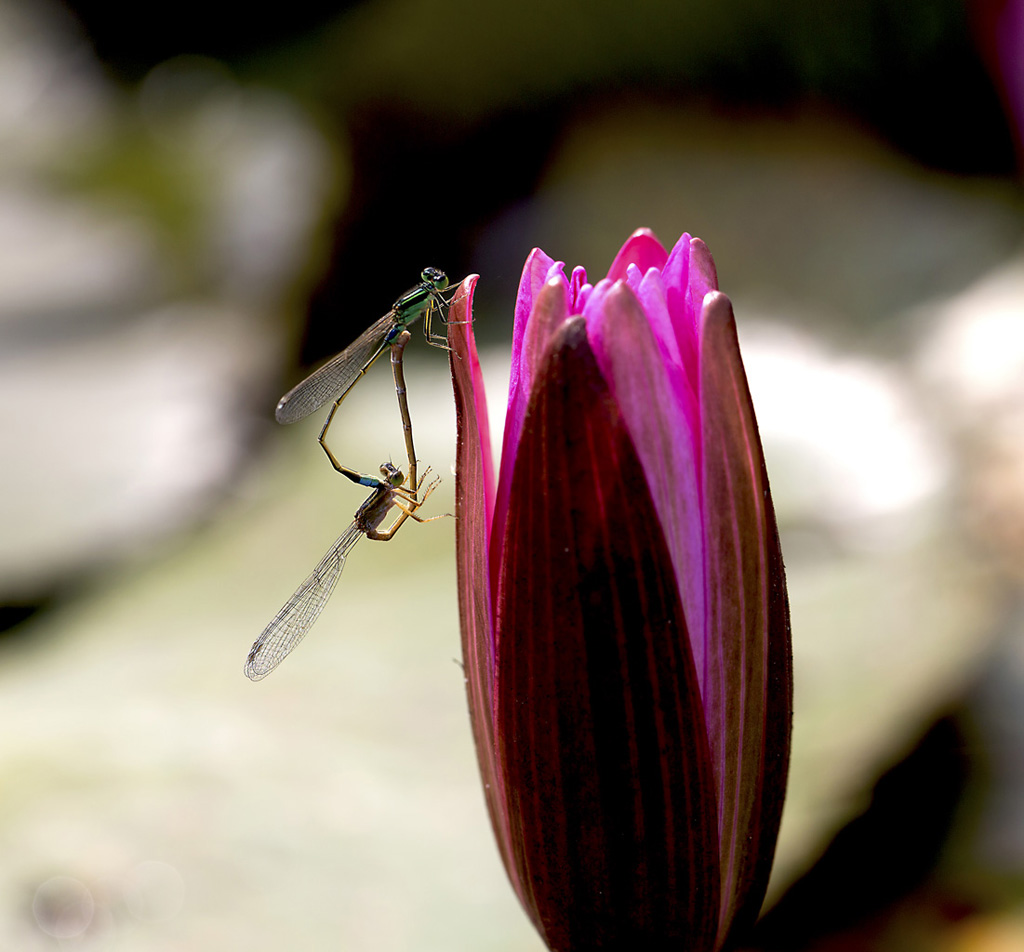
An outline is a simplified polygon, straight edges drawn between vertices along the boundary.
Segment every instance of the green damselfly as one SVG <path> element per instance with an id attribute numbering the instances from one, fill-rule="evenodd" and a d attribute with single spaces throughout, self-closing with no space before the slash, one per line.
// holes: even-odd
<path id="1" fill-rule="evenodd" d="M 447 349 L 444 336 L 432 333 L 431 322 L 435 313 L 442 313 L 448 303 L 443 292 L 449 287 L 446 273 L 428 266 L 422 270 L 420 283 L 409 289 L 396 300 L 389 311 L 376 321 L 345 349 L 311 374 L 281 398 L 276 409 L 276 419 L 281 423 L 292 423 L 304 418 L 333 399 L 336 409 L 352 387 L 400 332 L 422 316 L 424 320 L 424 334 L 429 344 Z"/>

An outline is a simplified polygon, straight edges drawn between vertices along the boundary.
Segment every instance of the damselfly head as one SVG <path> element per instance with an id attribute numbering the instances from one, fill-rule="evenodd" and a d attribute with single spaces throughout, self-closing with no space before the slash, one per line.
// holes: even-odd
<path id="1" fill-rule="evenodd" d="M 448 279 L 446 273 L 440 270 L 432 267 L 425 267 L 421 273 L 421 280 L 425 283 L 431 286 L 434 290 L 441 291 L 447 288 L 448 284 Z"/>
<path id="2" fill-rule="evenodd" d="M 405 481 L 405 476 L 400 469 L 390 462 L 387 462 L 380 465 L 380 472 L 385 482 L 393 488 L 400 487 Z"/>

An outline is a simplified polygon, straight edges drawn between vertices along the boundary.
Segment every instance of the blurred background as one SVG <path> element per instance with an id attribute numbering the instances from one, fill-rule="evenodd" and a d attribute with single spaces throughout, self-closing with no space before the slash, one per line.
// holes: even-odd
<path id="1" fill-rule="evenodd" d="M 481 275 L 475 311 L 495 435 L 500 434 L 514 297 L 522 263 L 533 245 L 599 278 L 630 231 L 650 225 L 669 248 L 684 230 L 707 241 L 735 308 L 777 503 L 790 581 L 796 674 L 793 773 L 769 903 L 751 950 L 1024 950 L 1024 227 L 1020 136 L 1024 119 L 1024 5 L 1018 0 L 783 0 L 471 3 L 467 0 L 296 1 L 272 11 L 211 0 L 126 9 L 92 1 L 0 0 L 0 892 L 0 949 L 541 951 L 500 869 L 480 794 L 461 678 L 451 522 L 407 527 L 388 547 L 362 542 L 312 636 L 272 677 L 254 686 L 241 673 L 250 643 L 350 520 L 363 492 L 336 477 L 316 445 L 317 420 L 283 428 L 272 420 L 277 397 L 381 314 L 427 265 Z M 445 359 L 414 334 L 406 360 L 419 455 L 445 479 L 429 509 L 451 510 L 454 419 Z M 354 391 L 331 434 L 336 455 L 364 473 L 403 453 L 390 376 L 382 366 Z"/>

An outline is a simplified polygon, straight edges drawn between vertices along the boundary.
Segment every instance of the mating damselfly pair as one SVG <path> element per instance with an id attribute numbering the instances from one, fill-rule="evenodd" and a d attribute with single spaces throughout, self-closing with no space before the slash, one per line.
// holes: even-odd
<path id="1" fill-rule="evenodd" d="M 337 472 L 372 491 L 356 511 L 354 519 L 255 641 L 246 659 L 245 672 L 251 680 L 260 680 L 274 670 L 299 643 L 316 620 L 336 586 L 350 550 L 361 537 L 388 542 L 406 520 L 429 522 L 444 516 L 422 517 L 417 512 L 441 480 L 436 477 L 428 482 L 429 468 L 419 477 L 404 372 L 404 349 L 410 338 L 409 325 L 423 317 L 424 334 L 429 344 L 447 349 L 444 336 L 434 332 L 432 322 L 438 316 L 447 324 L 448 280 L 445 273 L 433 268 L 423 269 L 420 282 L 400 296 L 388 311 L 346 348 L 288 392 L 278 403 L 275 416 L 280 423 L 292 423 L 304 418 L 333 401 L 317 440 Z M 379 477 L 362 474 L 340 463 L 325 440 L 341 402 L 382 353 L 389 348 L 398 404 L 404 432 L 408 467 L 407 474 L 390 462 L 381 463 Z M 401 511 L 388 529 L 379 528 L 393 508 Z"/>

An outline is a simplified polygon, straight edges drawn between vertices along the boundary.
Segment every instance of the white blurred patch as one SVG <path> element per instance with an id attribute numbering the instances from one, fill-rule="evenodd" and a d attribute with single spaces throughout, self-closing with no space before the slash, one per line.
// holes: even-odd
<path id="1" fill-rule="evenodd" d="M 0 3 L 0 174 L 17 169 L 31 169 L 36 162 L 66 159 L 68 152 L 88 145 L 105 124 L 109 108 L 110 89 L 85 41 L 64 9 L 45 0 L 34 0 L 30 3 Z"/>
<path id="2" fill-rule="evenodd" d="M 919 321 L 929 328 L 921 353 L 921 368 L 927 380 L 944 393 L 950 406 L 969 418 L 980 412 L 1024 412 L 1024 259 L 1018 259 L 990 274 L 955 298 L 918 311 Z"/>
<path id="3" fill-rule="evenodd" d="M 310 259 L 311 223 L 318 220 L 333 171 L 328 145 L 294 103 L 271 89 L 241 85 L 221 62 L 205 57 L 188 55 L 173 58 L 152 69 L 139 90 L 138 107 L 148 130 L 171 153 L 185 157 L 202 174 L 209 200 L 210 274 L 234 299 L 266 307 L 268 296 L 281 293 L 290 277 Z"/>
<path id="4" fill-rule="evenodd" d="M 14 180 L 0 183 L 0 329 L 16 327 L 41 336 L 52 332 L 47 325 L 57 323 L 59 333 L 68 317 L 122 310 L 157 296 L 168 284 L 165 268 L 160 264 L 158 244 L 150 226 L 140 218 L 88 201 L 77 201 L 66 196 L 59 196 L 30 181 Z"/>
<path id="5" fill-rule="evenodd" d="M 182 57 L 157 66 L 133 96 L 103 82 L 101 72 L 71 23 L 49 7 L 13 8 L 0 1 L 0 407 L 0 525 L 0 598 L 30 599 L 46 592 L 55 580 L 109 563 L 193 522 L 230 483 L 258 415 L 271 419 L 272 403 L 255 405 L 283 357 L 279 311 L 313 256 L 313 244 L 334 187 L 332 157 L 309 117 L 277 93 L 241 84 L 222 63 L 199 57 Z"/>
<path id="6" fill-rule="evenodd" d="M 180 912 L 184 902 L 185 888 L 182 877 L 176 868 L 163 861 L 149 860 L 138 864 L 125 876 L 122 886 L 124 900 L 132 915 L 143 921 L 156 922 L 169 920 Z"/>
<path id="7" fill-rule="evenodd" d="M 0 576 L 5 594 L 31 594 L 38 578 L 111 559 L 196 516 L 214 488 L 225 481 L 238 461 L 248 417 L 234 417 L 240 394 L 268 359 L 261 336 L 249 340 L 245 314 L 195 304 L 161 309 L 138 317 L 134 326 L 33 348 L 8 350 L 0 356 L 0 404 L 8 409 L 0 425 L 4 449 L 0 521 L 6 528 L 0 550 Z"/>
<path id="8" fill-rule="evenodd" d="M 1011 575 L 1024 579 L 1024 257 L 1018 256 L 1015 260 L 984 278 L 953 299 L 917 311 L 915 316 L 930 332 L 924 335 L 919 360 L 920 373 L 960 445 L 967 515 L 973 531 L 989 552 L 994 553 Z"/>
<path id="9" fill-rule="evenodd" d="M 756 323 L 745 316 L 740 331 L 743 356 L 780 518 L 800 524 L 820 523 L 841 534 L 846 543 L 872 546 L 918 534 L 928 528 L 925 509 L 948 484 L 950 470 L 948 452 L 941 437 L 930 426 L 914 392 L 897 367 L 864 357 L 837 356 L 823 344 L 792 328 L 772 323 Z"/>

